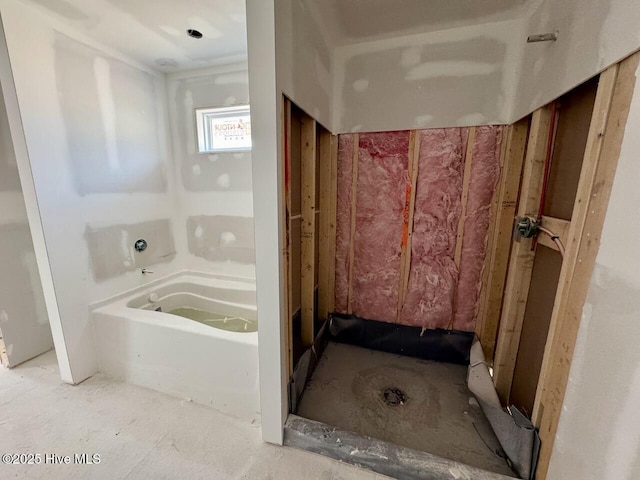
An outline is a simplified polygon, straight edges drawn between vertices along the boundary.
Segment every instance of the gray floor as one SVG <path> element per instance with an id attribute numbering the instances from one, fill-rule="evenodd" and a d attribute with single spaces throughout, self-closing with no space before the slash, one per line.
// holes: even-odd
<path id="1" fill-rule="evenodd" d="M 297 415 L 322 422 L 342 429 L 433 454 L 504 475 L 513 475 L 505 461 L 493 452 L 499 445 L 484 415 L 466 386 L 466 366 L 432 362 L 330 342 L 304 392 Z M 383 392 L 389 388 L 400 388 L 408 398 L 403 405 L 391 406 L 385 402 Z"/>
<path id="2" fill-rule="evenodd" d="M 0 367 L 0 453 L 32 453 L 70 455 L 76 453 L 101 454 L 101 462 L 97 465 L 0 465 L 0 478 L 53 479 L 264 479 L 381 480 L 385 477 L 307 452 L 266 444 L 261 441 L 259 425 L 238 421 L 212 409 L 132 385 L 116 382 L 102 375 L 97 375 L 77 386 L 61 384 L 54 353 L 50 352 L 12 370 Z"/>

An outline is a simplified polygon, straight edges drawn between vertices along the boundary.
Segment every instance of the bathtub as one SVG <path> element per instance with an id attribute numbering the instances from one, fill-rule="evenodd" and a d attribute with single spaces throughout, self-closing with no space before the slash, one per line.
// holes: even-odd
<path id="1" fill-rule="evenodd" d="M 256 320 L 255 281 L 238 279 L 186 272 L 158 280 L 105 301 L 92 305 L 91 312 L 100 371 L 122 380 L 212 407 L 239 418 L 254 420 L 259 418 L 258 353 L 258 332 L 236 332 L 223 330 L 186 318 L 167 313 L 177 307 L 188 307 L 251 320 Z"/>

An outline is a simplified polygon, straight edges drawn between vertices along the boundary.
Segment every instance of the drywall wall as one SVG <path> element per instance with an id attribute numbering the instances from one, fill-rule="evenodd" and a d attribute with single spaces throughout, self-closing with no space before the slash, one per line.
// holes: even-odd
<path id="1" fill-rule="evenodd" d="M 334 51 L 334 126 L 337 133 L 364 131 L 380 131 L 508 123 L 514 90 L 521 47 L 522 18 L 504 21 L 466 26 L 444 30 L 368 41 L 337 47 Z"/>
<path id="2" fill-rule="evenodd" d="M 309 114 L 335 133 L 379 131 L 511 123 L 573 88 L 640 47 L 640 12 L 634 0 L 573 0 L 562 2 L 543 0 L 509 3 L 489 2 L 464 8 L 437 5 L 433 2 L 406 2 L 400 7 L 394 1 L 380 0 L 365 7 L 358 3 L 344 7 L 334 1 L 320 7 L 312 0 L 282 0 L 276 3 L 277 65 L 283 91 Z M 560 30 L 558 42 L 527 44 L 526 37 L 531 34 L 552 32 Z"/>
<path id="3" fill-rule="evenodd" d="M 369 19 L 380 17 L 366 10 L 347 12 L 353 22 L 360 15 L 359 28 L 343 25 L 343 30 L 360 34 L 346 35 L 332 51 L 334 129 L 336 133 L 499 123 L 512 123 L 583 82 L 640 47 L 640 10 L 634 0 L 599 0 L 555 2 L 551 0 L 533 0 L 505 16 L 487 16 L 473 25 L 463 22 L 463 14 L 458 14 L 459 23 L 443 22 L 438 30 L 425 15 L 423 33 L 416 27 L 398 31 L 394 37 L 387 27 L 384 34 L 372 35 Z M 527 44 L 526 37 L 532 34 L 553 32 L 559 32 L 558 42 Z M 324 24 L 328 24 L 330 15 L 334 16 L 334 23 L 340 25 L 340 9 L 324 12 Z M 441 11 L 431 4 L 434 19 Z M 419 15 L 419 7 L 414 5 L 415 16 Z M 379 7 L 390 9 L 388 4 Z"/>
<path id="4" fill-rule="evenodd" d="M 517 41 L 522 48 L 520 65 L 516 66 L 517 72 L 512 111 L 508 117 L 510 123 L 522 117 L 566 92 L 640 48 L 640 9 L 636 0 L 565 0 L 561 2 L 551 0 L 533 1 L 527 22 Z M 524 43 L 525 37 L 532 34 L 555 32 L 559 32 L 557 42 L 549 42 L 528 44 Z"/>
<path id="5" fill-rule="evenodd" d="M 474 0 L 457 0 L 453 2 L 445 2 L 418 0 L 404 0 L 401 4 L 394 0 L 370 0 L 364 1 L 322 0 L 322 8 L 314 12 L 321 16 L 321 21 L 327 29 L 333 42 L 339 46 L 361 42 L 429 32 L 512 19 L 522 16 L 533 0 L 485 0 L 481 3 Z M 316 0 L 304 0 L 310 4 Z"/>
<path id="6" fill-rule="evenodd" d="M 333 70 L 332 61 L 333 49 L 327 29 L 321 21 L 323 17 L 317 13 L 321 8 L 317 2 L 305 0 L 279 0 L 275 2 L 276 40 L 276 64 L 279 88 L 287 96 L 299 107 L 330 131 L 335 132 L 332 109 L 333 99 Z"/>
<path id="7" fill-rule="evenodd" d="M 8 119 L 3 96 L 0 94 L 0 265 L 2 265 L 2 275 L 0 279 L 0 336 L 4 345 L 9 366 L 13 366 L 51 349 L 53 342 L 40 277 L 37 266 L 35 252 L 31 236 Z"/>
<path id="8" fill-rule="evenodd" d="M 89 304 L 147 281 L 138 267 L 151 267 L 157 276 L 174 272 L 179 264 L 179 256 L 170 237 L 176 237 L 174 190 L 169 148 L 164 76 L 146 68 L 80 34 L 57 20 L 17 1 L 2 0 L 0 7 L 27 147 L 68 356 L 71 366 L 71 377 L 64 380 L 78 383 L 97 370 L 92 328 L 89 322 Z M 133 251 L 133 243 L 139 234 L 148 235 L 149 251 L 145 259 Z"/>
<path id="9" fill-rule="evenodd" d="M 637 207 L 640 203 L 640 170 L 637 159 L 640 148 L 640 82 L 636 81 L 635 89 L 601 239 L 601 243 L 584 308 L 565 398 L 548 475 L 549 480 L 576 478 L 583 480 L 632 480 L 640 477 L 640 419 L 637 408 L 640 403 L 640 351 L 636 342 L 640 335 L 640 276 L 640 257 L 637 251 L 637 240 L 640 236 L 640 224 L 637 220 Z"/>
<path id="10" fill-rule="evenodd" d="M 47 313 L 52 335 L 61 378 L 65 381 L 72 382 L 72 376 L 70 362 L 64 338 L 53 281 L 45 240 L 34 182 L 25 139 L 12 70 L 2 22 L 0 22 L 0 84 L 7 117 L 7 121 L 19 176 L 23 199 L 32 240 L 37 267 L 40 278 Z"/>
<path id="11" fill-rule="evenodd" d="M 167 75 L 167 88 L 173 155 L 175 161 L 176 191 L 178 236 L 176 240 L 179 251 L 186 252 L 184 267 L 190 270 L 197 270 L 242 277 L 255 278 L 255 257 L 254 248 L 251 152 L 229 152 L 209 154 L 198 153 L 194 109 L 249 104 L 248 70 L 246 62 L 192 71 L 183 72 Z"/>
<path id="12" fill-rule="evenodd" d="M 247 20 L 249 56 L 249 80 L 252 114 L 252 138 L 254 155 L 252 169 L 254 179 L 253 198 L 255 220 L 257 304 L 259 327 L 259 366 L 262 438 L 268 442 L 282 445 L 283 441 L 283 429 L 288 410 L 285 328 L 283 328 L 287 310 L 286 293 L 284 287 L 283 234 L 285 227 L 282 188 L 284 157 L 283 145 L 279 140 L 283 136 L 282 111 L 282 91 L 277 84 L 276 53 L 276 25 L 274 0 L 247 0 Z"/>

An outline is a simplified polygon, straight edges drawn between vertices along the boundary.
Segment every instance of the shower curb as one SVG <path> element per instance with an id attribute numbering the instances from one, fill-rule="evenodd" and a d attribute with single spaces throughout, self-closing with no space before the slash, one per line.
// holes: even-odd
<path id="1" fill-rule="evenodd" d="M 411 449 L 336 428 L 323 423 L 290 414 L 285 424 L 284 435 L 284 445 L 312 452 L 384 475 L 401 480 L 459 480 L 465 478 L 476 480 L 510 480 L 517 478 L 494 473 L 431 454 Z"/>

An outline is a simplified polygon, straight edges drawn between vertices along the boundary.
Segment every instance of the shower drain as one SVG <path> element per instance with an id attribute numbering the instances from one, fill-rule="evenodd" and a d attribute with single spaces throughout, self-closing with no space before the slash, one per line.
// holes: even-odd
<path id="1" fill-rule="evenodd" d="M 407 396 L 405 392 L 398 388 L 388 388 L 383 391 L 383 396 L 384 400 L 388 405 L 393 406 L 404 405 L 407 400 Z"/>

